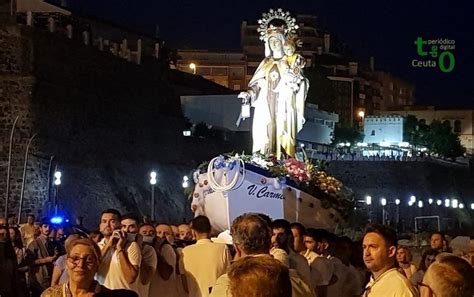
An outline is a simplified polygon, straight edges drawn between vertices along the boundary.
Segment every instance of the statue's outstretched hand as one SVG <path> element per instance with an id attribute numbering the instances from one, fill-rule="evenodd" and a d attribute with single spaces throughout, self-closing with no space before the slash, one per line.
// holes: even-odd
<path id="1" fill-rule="evenodd" d="M 240 95 L 239 93 L 238 98 L 242 99 L 242 104 L 249 104 L 251 97 L 250 93 L 248 92 L 240 92 Z"/>

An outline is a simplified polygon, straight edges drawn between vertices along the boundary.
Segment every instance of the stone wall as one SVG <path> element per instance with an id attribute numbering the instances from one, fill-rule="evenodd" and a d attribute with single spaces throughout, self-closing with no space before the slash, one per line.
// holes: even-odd
<path id="1" fill-rule="evenodd" d="M 88 226 L 96 227 L 100 210 L 113 207 L 123 212 L 133 212 L 140 215 L 149 214 L 151 190 L 148 181 L 149 172 L 153 169 L 158 171 L 158 183 L 155 188 L 157 218 L 161 221 L 177 222 L 190 217 L 189 205 L 181 187 L 181 177 L 204 160 L 209 159 L 219 153 L 232 150 L 241 151 L 249 147 L 248 143 L 242 143 L 182 136 L 186 123 L 180 112 L 179 95 L 191 95 L 225 93 L 230 91 L 199 77 L 161 68 L 162 62 L 150 60 L 140 66 L 132 64 L 74 40 L 70 40 L 59 34 L 52 34 L 40 29 L 11 24 L 0 27 L 0 139 L 0 194 L 0 213 L 4 211 L 6 168 L 9 134 L 15 115 L 21 115 L 15 137 L 11 180 L 10 213 L 17 213 L 23 166 L 24 152 L 28 138 L 34 133 L 39 133 L 33 144 L 29 162 L 25 195 L 25 213 L 32 212 L 40 216 L 46 215 L 51 206 L 48 194 L 48 171 L 50 156 L 54 156 L 53 168 L 57 166 L 63 175 L 58 198 L 60 207 L 69 218 L 84 216 Z"/>

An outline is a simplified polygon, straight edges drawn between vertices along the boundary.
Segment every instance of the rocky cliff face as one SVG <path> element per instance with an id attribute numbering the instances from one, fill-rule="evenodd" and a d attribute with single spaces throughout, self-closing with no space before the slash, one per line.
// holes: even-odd
<path id="1" fill-rule="evenodd" d="M 48 196 L 48 171 L 50 157 L 54 156 L 52 165 L 63 172 L 58 199 L 61 208 L 68 217 L 84 216 L 88 226 L 97 226 L 98 216 L 101 210 L 112 207 L 123 211 L 145 215 L 150 213 L 150 197 L 149 172 L 153 169 L 158 172 L 158 183 L 155 188 L 157 220 L 176 223 L 190 216 L 189 206 L 181 187 L 181 177 L 202 161 L 224 151 L 248 149 L 248 143 L 223 141 L 216 139 L 208 139 L 183 137 L 182 132 L 185 127 L 185 121 L 180 114 L 179 95 L 226 93 L 230 91 L 199 77 L 163 69 L 157 61 L 145 60 L 142 66 L 132 64 L 74 40 L 68 40 L 62 35 L 48 33 L 40 29 L 10 24 L 0 28 L 0 150 L 0 194 L 0 210 L 3 214 L 9 136 L 14 117 L 20 116 L 14 142 L 9 213 L 16 213 L 18 209 L 24 152 L 27 140 L 33 133 L 39 133 L 33 144 L 27 171 L 24 210 L 43 216 L 51 206 L 54 195 L 54 187 Z"/>

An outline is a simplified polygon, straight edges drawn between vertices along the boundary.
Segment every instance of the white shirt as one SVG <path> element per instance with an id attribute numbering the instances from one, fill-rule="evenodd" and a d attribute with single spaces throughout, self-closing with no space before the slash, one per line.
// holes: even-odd
<path id="1" fill-rule="evenodd" d="M 396 268 L 392 268 L 382 274 L 375 280 L 372 276 L 369 282 L 366 287 L 363 297 L 413 297 L 418 296 L 415 290 L 411 284 L 406 277 L 399 272 Z"/>
<path id="2" fill-rule="evenodd" d="M 151 267 L 155 270 L 156 270 L 157 266 L 157 256 L 154 248 L 150 246 L 145 244 L 141 250 L 142 254 L 142 258 L 141 265 L 145 265 Z M 143 283 L 140 281 L 140 274 L 137 281 L 136 280 L 137 286 L 137 290 L 140 297 L 144 297 L 153 296 L 155 295 L 149 295 L 149 291 L 151 282 L 152 279 L 153 281 L 153 277 L 151 277 L 149 282 L 145 284 L 141 284 Z M 156 276 L 156 273 L 152 274 Z"/>
<path id="3" fill-rule="evenodd" d="M 336 257 L 330 257 L 329 260 L 332 264 L 334 269 L 335 282 L 329 285 L 327 289 L 327 297 L 348 297 L 356 295 L 361 293 L 361 290 L 355 292 L 354 286 L 357 286 L 358 280 L 355 276 L 351 278 L 349 269 L 341 260 Z"/>
<path id="4" fill-rule="evenodd" d="M 313 282 L 311 280 L 311 275 L 310 268 L 309 264 L 305 258 L 305 257 L 297 253 L 290 249 L 289 256 L 289 268 L 296 270 L 296 271 L 300 277 L 307 285 L 311 287 L 313 286 Z"/>
<path id="5" fill-rule="evenodd" d="M 317 286 L 328 286 L 334 273 L 334 265 L 329 259 L 314 252 L 307 250 L 304 256 L 307 259 L 310 266 L 311 276 L 311 281 L 314 288 Z"/>
<path id="6" fill-rule="evenodd" d="M 123 274 L 119 260 L 119 255 L 115 248 L 111 248 L 103 258 L 96 275 L 96 280 L 101 284 L 110 289 L 128 289 L 139 293 L 137 285 L 139 280 L 138 276 L 134 283 L 130 284 L 128 283 Z M 140 267 L 142 257 L 139 245 L 135 242 L 131 242 L 126 244 L 126 252 L 131 265 Z M 98 244 L 101 249 L 106 246 L 105 238 Z"/>
<path id="7" fill-rule="evenodd" d="M 196 244 L 185 247 L 182 251 L 182 256 L 179 261 L 184 269 L 189 292 L 189 297 L 205 297 L 209 296 L 209 289 L 215 285 L 217 279 L 226 272 L 227 268 L 230 264 L 231 259 L 230 254 L 225 244 L 218 243 L 214 243 L 209 239 L 201 239 L 196 242 Z"/>
<path id="8" fill-rule="evenodd" d="M 170 244 L 166 243 L 162 245 L 160 252 L 162 256 L 167 263 L 173 267 L 173 271 L 168 280 L 163 280 L 157 271 L 152 277 L 148 296 L 153 297 L 178 297 L 178 290 L 177 286 L 178 276 L 176 273 L 176 258 L 177 256 L 173 248 Z"/>

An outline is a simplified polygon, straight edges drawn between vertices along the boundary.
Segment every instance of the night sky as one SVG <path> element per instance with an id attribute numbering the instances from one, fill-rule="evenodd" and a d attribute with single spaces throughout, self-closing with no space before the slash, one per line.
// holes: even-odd
<path id="1" fill-rule="evenodd" d="M 415 84 L 417 104 L 431 104 L 449 107 L 474 107 L 473 75 L 474 71 L 473 41 L 474 11 L 468 1 L 460 1 L 452 2 L 436 0 L 427 1 L 376 1 L 308 0 L 294 1 L 242 0 L 238 1 L 212 0 L 207 1 L 177 0 L 168 1 L 156 0 L 68 0 L 68 5 L 76 11 L 115 22 L 138 31 L 154 35 L 156 26 L 158 24 L 160 36 L 173 45 L 182 48 L 240 49 L 240 24 L 242 20 L 255 21 L 270 8 L 282 8 L 288 10 L 293 14 L 314 14 L 318 16 L 318 25 L 348 44 L 361 64 L 366 64 L 370 56 L 374 55 L 376 68 L 392 73 Z M 456 48 L 453 52 L 457 63 L 451 73 L 443 73 L 437 68 L 412 68 L 411 61 L 417 57 L 414 41 L 418 36 L 428 39 L 447 38 L 455 41 Z"/>

